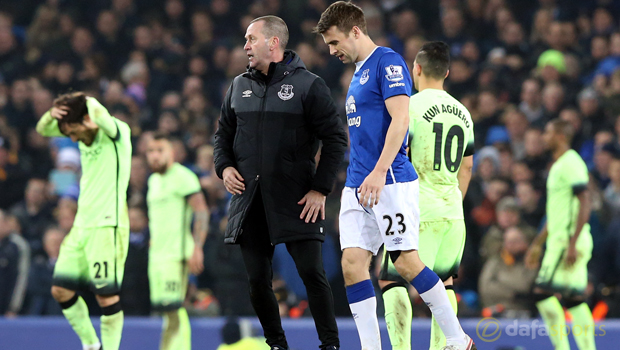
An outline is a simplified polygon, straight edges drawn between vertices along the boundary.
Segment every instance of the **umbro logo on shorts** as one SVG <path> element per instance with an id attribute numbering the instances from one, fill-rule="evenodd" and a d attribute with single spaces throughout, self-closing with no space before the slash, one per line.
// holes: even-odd
<path id="1" fill-rule="evenodd" d="M 396 237 L 391 240 L 396 244 L 401 244 L 403 240 L 404 239 L 400 237 Z"/>

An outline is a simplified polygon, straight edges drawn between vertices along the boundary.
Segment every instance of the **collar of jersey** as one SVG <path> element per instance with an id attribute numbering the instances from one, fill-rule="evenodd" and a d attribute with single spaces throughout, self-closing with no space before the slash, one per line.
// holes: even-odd
<path id="1" fill-rule="evenodd" d="M 355 73 L 357 73 L 365 63 L 374 53 L 380 46 L 377 46 L 363 61 L 357 62 L 355 64 L 356 66 Z"/>

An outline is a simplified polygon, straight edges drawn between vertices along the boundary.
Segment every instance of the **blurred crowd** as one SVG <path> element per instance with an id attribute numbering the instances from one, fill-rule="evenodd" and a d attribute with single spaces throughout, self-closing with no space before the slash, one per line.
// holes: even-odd
<path id="1" fill-rule="evenodd" d="M 235 0 L 21 0 L 0 3 L 0 316 L 60 314 L 60 309 L 49 294 L 52 270 L 63 238 L 72 226 L 79 194 L 80 156 L 76 144 L 65 138 L 45 139 L 33 129 L 58 94 L 79 90 L 98 98 L 114 116 L 130 124 L 134 148 L 128 197 L 132 233 L 122 298 L 126 314 L 149 315 L 147 272 L 148 246 L 148 220 L 145 209 L 146 184 L 150 171 L 145 161 L 145 146 L 155 129 L 174 136 L 175 159 L 198 174 L 211 211 L 211 225 L 205 249 L 205 273 L 192 277 L 186 305 L 194 315 L 251 315 L 245 272 L 238 248 L 222 244 L 229 196 L 213 170 L 213 141 L 221 100 L 233 77 L 246 70 L 247 57 L 243 49 L 245 28 L 253 18 L 268 14 L 278 15 L 288 23 L 290 34 L 289 48 L 298 52 L 308 69 L 324 78 L 344 116 L 344 99 L 354 69 L 329 56 L 326 44 L 311 31 L 330 0 Z M 523 261 L 524 253 L 544 221 L 545 181 L 551 161 L 540 136 L 546 122 L 557 117 L 569 121 L 577 131 L 573 145 L 590 167 L 593 210 L 591 221 L 594 248 L 588 297 L 596 317 L 620 317 L 620 101 L 620 0 L 563 1 L 559 0 L 355 0 L 365 11 L 369 34 L 377 44 L 394 48 L 411 65 L 420 46 L 427 40 L 443 40 L 451 46 L 452 61 L 445 88 L 468 108 L 475 122 L 476 149 L 474 175 L 464 203 L 468 236 L 462 264 L 456 283 L 463 315 L 532 316 L 530 292 L 537 271 L 527 270 Z M 337 221 L 340 193 L 345 181 L 346 159 L 336 186 L 327 201 L 325 260 L 339 315 L 349 313 L 340 272 Z M 274 263 L 276 274 L 274 285 L 283 316 L 298 317 L 308 314 L 304 289 L 284 251 L 277 248 Z M 416 309 L 415 316 L 426 316 L 425 308 Z M 421 303 L 412 291 L 417 306 Z"/>

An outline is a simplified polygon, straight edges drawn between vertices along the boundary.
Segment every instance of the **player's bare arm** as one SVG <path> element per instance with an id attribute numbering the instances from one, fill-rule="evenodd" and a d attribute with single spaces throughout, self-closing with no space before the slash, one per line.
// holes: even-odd
<path id="1" fill-rule="evenodd" d="M 199 192 L 190 196 L 188 202 L 192 209 L 194 214 L 194 221 L 193 236 L 195 245 L 194 246 L 194 250 L 189 261 L 189 267 L 192 274 L 200 274 L 204 268 L 204 258 L 203 247 L 208 233 L 209 219 L 209 212 L 203 192 Z"/>
<path id="2" fill-rule="evenodd" d="M 591 212 L 591 208 L 590 195 L 588 189 L 584 189 L 576 195 L 580 203 L 576 226 L 575 227 L 575 231 L 570 240 L 566 256 L 566 262 L 568 266 L 572 266 L 575 262 L 577 258 L 576 243 L 583 228 L 585 224 L 589 221 Z"/>
<path id="3" fill-rule="evenodd" d="M 360 203 L 365 206 L 369 203 L 371 208 L 379 202 L 381 192 L 384 186 L 387 173 L 401 147 L 408 130 L 409 124 L 409 96 L 405 95 L 396 95 L 385 100 L 386 107 L 392 119 L 386 135 L 386 141 L 379 159 L 372 172 L 366 178 L 358 190 L 359 194 Z"/>
<path id="4" fill-rule="evenodd" d="M 527 267 L 531 269 L 538 269 L 540 262 L 540 258 L 542 251 L 542 247 L 546 240 L 548 235 L 547 223 L 546 222 L 539 234 L 536 236 L 526 254 L 525 261 Z"/>
<path id="5" fill-rule="evenodd" d="M 462 194 L 463 199 L 465 198 L 472 175 L 473 163 L 473 155 L 464 157 L 458 172 L 457 176 L 459 184 L 459 188 Z"/>

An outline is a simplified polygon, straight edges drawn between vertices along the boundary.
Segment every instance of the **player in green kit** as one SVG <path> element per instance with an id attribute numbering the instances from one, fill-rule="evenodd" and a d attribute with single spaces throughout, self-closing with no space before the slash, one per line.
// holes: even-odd
<path id="1" fill-rule="evenodd" d="M 149 260 L 148 269 L 151 303 L 153 310 L 163 315 L 163 327 L 160 350 L 191 350 L 191 331 L 187 312 L 182 306 L 187 291 L 188 273 L 199 274 L 203 271 L 203 247 L 207 234 L 209 219 L 209 214 L 205 199 L 198 178 L 192 171 L 178 163 L 174 163 L 173 148 L 167 136 L 158 133 L 154 135 L 147 148 L 147 160 L 153 174 L 149 177 L 147 199 L 150 235 Z M 194 218 L 193 237 L 191 228 L 192 214 Z"/>
<path id="2" fill-rule="evenodd" d="M 130 173 L 132 147 L 129 125 L 111 116 L 97 100 L 80 92 L 61 95 L 54 102 L 54 107 L 41 117 L 35 130 L 44 136 L 68 136 L 79 144 L 82 172 L 77 214 L 72 229 L 64 240 L 54 269 L 52 295 L 59 302 L 65 316 L 79 337 L 85 350 L 99 350 L 103 344 L 104 350 L 118 350 L 120 344 L 124 318 L 119 296 L 129 241 L 129 223 L 126 196 Z M 84 301 L 76 292 L 87 288 L 94 292 L 97 300 L 102 309 L 100 342 L 89 317 L 88 309 Z"/>
<path id="3" fill-rule="evenodd" d="M 419 92 L 411 97 L 409 110 L 411 139 L 410 154 L 412 162 L 419 176 L 420 186 L 420 221 L 419 254 L 422 262 L 436 273 L 444 282 L 450 300 L 456 313 L 456 297 L 452 287 L 452 279 L 456 274 L 462 257 L 465 240 L 465 228 L 462 201 L 469 185 L 473 163 L 474 143 L 473 123 L 470 114 L 462 104 L 443 90 L 443 83 L 448 74 L 450 61 L 448 45 L 442 42 L 430 42 L 423 45 L 417 55 L 412 72 L 415 88 Z M 385 253 L 379 283 L 382 289 L 385 308 L 385 317 L 392 347 L 399 350 L 411 350 L 411 305 L 405 281 L 400 277 Z M 445 338 L 433 316 L 430 349 L 443 349 L 446 344 Z"/>
<path id="4" fill-rule="evenodd" d="M 595 350 L 595 327 L 591 311 L 585 301 L 584 293 L 588 282 L 588 272 L 587 265 L 592 255 L 593 243 L 588 222 L 590 217 L 591 207 L 588 189 L 589 176 L 587 166 L 578 153 L 570 147 L 574 132 L 570 123 L 557 119 L 547 123 L 543 136 L 544 142 L 552 153 L 554 162 L 549 172 L 547 180 L 547 201 L 546 208 L 547 222 L 539 235 L 535 239 L 526 256 L 526 264 L 532 268 L 538 267 L 543 245 L 546 241 L 546 248 L 538 276 L 535 282 L 536 286 L 534 291 L 540 297 L 536 305 L 547 327 L 550 338 L 555 350 L 566 350 L 570 349 L 566 331 L 566 324 L 564 311 L 559 300 L 555 295 L 561 295 L 562 302 L 572 316 L 574 339 L 580 350 Z"/>

